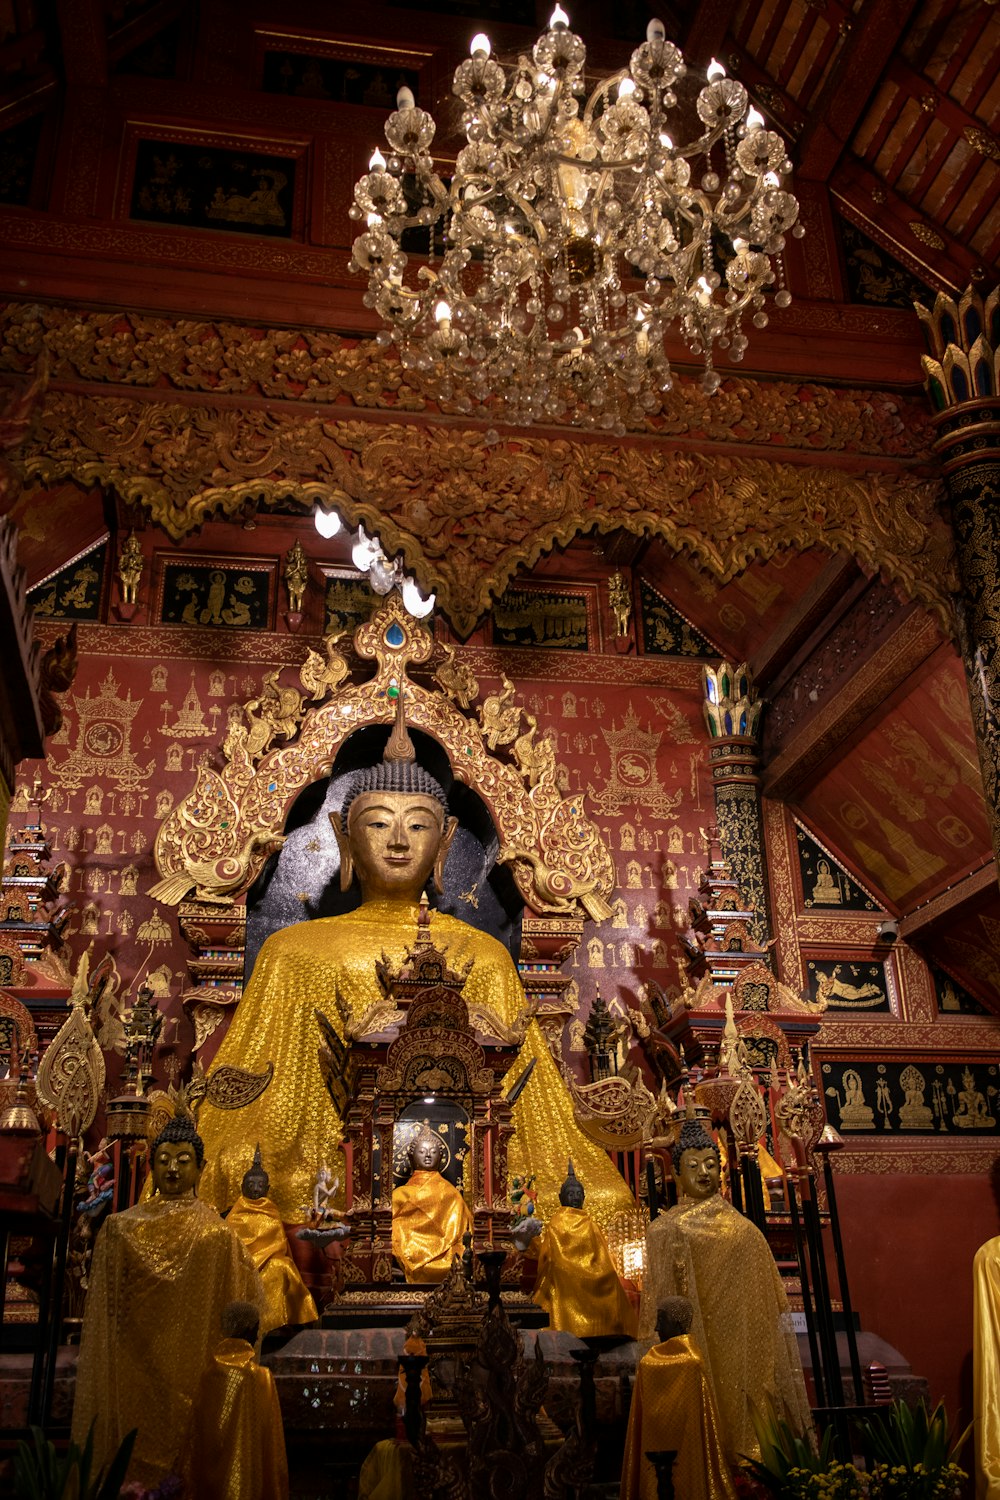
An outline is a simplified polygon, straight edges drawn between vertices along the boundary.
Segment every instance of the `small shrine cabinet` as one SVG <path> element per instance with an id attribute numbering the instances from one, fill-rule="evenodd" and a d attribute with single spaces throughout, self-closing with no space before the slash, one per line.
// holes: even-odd
<path id="1" fill-rule="evenodd" d="M 414 946 L 397 972 L 381 962 L 376 968 L 382 996 L 359 1021 L 341 1013 L 339 1029 L 317 1011 L 323 1039 L 319 1054 L 325 1084 L 343 1123 L 346 1176 L 345 1216 L 352 1229 L 343 1267 L 347 1284 L 381 1286 L 393 1281 L 392 1234 L 392 1193 L 408 1172 L 407 1152 L 413 1135 L 425 1122 L 440 1135 L 445 1146 L 444 1175 L 463 1192 L 473 1214 L 475 1247 L 510 1250 L 507 1151 L 513 1128 L 510 1103 L 502 1092 L 503 1079 L 516 1062 L 527 1019 L 512 1029 L 483 1007 L 476 1009 L 474 1022 L 461 992 L 469 972 L 449 968 L 445 953 L 432 943 L 424 911 Z"/>

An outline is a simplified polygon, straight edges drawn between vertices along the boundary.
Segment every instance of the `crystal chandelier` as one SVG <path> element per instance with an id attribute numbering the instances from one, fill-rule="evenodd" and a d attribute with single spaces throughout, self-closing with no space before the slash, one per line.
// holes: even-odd
<path id="1" fill-rule="evenodd" d="M 710 394 L 721 384 L 713 362 L 716 347 L 738 362 L 746 351 L 745 316 L 759 329 L 768 324 L 767 297 L 783 308 L 790 302 L 781 263 L 786 231 L 801 236 L 796 198 L 781 185 L 791 167 L 784 142 L 750 106 L 746 89 L 713 60 L 700 87 L 656 19 L 625 69 L 601 79 L 585 99 L 585 47 L 559 6 L 532 50 L 507 66 L 492 58 L 489 39 L 480 33 L 453 77 L 465 138 L 449 183 L 442 179 L 430 154 L 436 123 L 404 87 L 385 126 L 388 156 L 377 150 L 356 188 L 350 216 L 367 224 L 354 243 L 351 268 L 368 274 L 365 303 L 382 318 L 381 347 L 397 343 L 403 368 L 416 374 L 429 392 L 461 413 L 487 412 L 514 423 L 569 421 L 619 431 L 655 412 L 673 381 L 663 338 L 673 324 L 704 367 L 702 386 Z M 406 232 L 422 231 L 420 251 L 403 249 Z"/>

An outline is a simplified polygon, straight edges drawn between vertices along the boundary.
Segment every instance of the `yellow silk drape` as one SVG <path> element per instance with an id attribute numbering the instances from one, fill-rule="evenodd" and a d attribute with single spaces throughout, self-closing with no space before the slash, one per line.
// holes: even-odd
<path id="1" fill-rule="evenodd" d="M 282 1419 L 275 1384 L 270 1371 L 258 1366 L 252 1346 L 242 1339 L 225 1339 L 217 1345 L 199 1386 L 186 1464 L 187 1493 L 191 1500 L 288 1500 L 289 1484 Z"/>
<path id="2" fill-rule="evenodd" d="M 316 1305 L 291 1257 L 284 1228 L 276 1205 L 269 1198 L 249 1199 L 240 1194 L 226 1220 L 240 1237 L 261 1277 L 265 1301 L 260 1330 L 261 1336 L 284 1325 L 311 1323 L 318 1318 Z"/>
<path id="3" fill-rule="evenodd" d="M 986 1242 L 976 1253 L 973 1264 L 973 1390 L 976 1485 L 977 1500 L 1000 1500 L 1000 1236 Z"/>
<path id="4" fill-rule="evenodd" d="M 617 1275 L 605 1238 L 586 1210 L 562 1206 L 549 1220 L 538 1243 L 538 1273 L 532 1299 L 548 1313 L 551 1328 L 581 1337 L 619 1333 L 634 1338 L 637 1332 L 637 1316 Z"/>
<path id="5" fill-rule="evenodd" d="M 407 1181 L 392 1193 L 392 1249 L 409 1282 L 442 1282 L 451 1270 L 453 1255 L 463 1253 L 462 1236 L 473 1229 L 472 1214 L 460 1192 L 437 1171 L 415 1170 Z"/>
<path id="6" fill-rule="evenodd" d="M 208 1205 L 193 1197 L 172 1200 L 156 1197 L 108 1218 L 95 1243 L 78 1366 L 72 1432 L 75 1443 L 83 1446 L 91 1421 L 95 1420 L 94 1469 L 107 1465 L 130 1428 L 139 1428 L 129 1475 L 152 1486 L 179 1468 L 194 1397 L 211 1351 L 219 1340 L 222 1309 L 233 1299 L 263 1304 L 259 1278 L 238 1236 Z"/>
<path id="7" fill-rule="evenodd" d="M 217 1056 L 217 1064 L 236 1064 L 259 1072 L 272 1060 L 276 1073 L 267 1091 L 248 1108 L 226 1112 L 206 1104 L 199 1119 L 208 1159 L 200 1192 L 222 1209 L 234 1202 L 258 1141 L 270 1176 L 270 1193 L 285 1222 L 301 1222 L 311 1201 L 316 1172 L 325 1162 L 336 1170 L 340 1125 L 320 1075 L 317 1054 L 320 1037 L 313 1010 L 320 1008 L 337 1028 L 342 1024 L 334 996 L 338 992 L 356 1019 L 380 996 L 374 966 L 384 955 L 398 965 L 417 937 L 417 906 L 378 899 L 347 915 L 296 924 L 271 936 L 262 947 L 251 978 Z M 536 1021 L 531 1022 L 509 1084 L 534 1057 L 535 1071 L 514 1109 L 516 1136 L 509 1149 L 509 1171 L 535 1173 L 543 1218 L 558 1210 L 558 1191 L 570 1156 L 586 1187 L 591 1214 L 607 1230 L 616 1219 L 627 1220 L 632 1234 L 640 1232 L 633 1196 L 603 1150 L 584 1136 L 574 1120 L 572 1100 Z M 431 913 L 431 940 L 446 948 L 452 966 L 475 960 L 463 993 L 466 999 L 490 1006 L 508 1024 L 524 1006 L 524 995 L 515 966 L 506 948 L 494 938 L 445 913 Z"/>
<path id="8" fill-rule="evenodd" d="M 766 1417 L 769 1402 L 796 1432 L 810 1431 L 811 1419 L 799 1355 L 785 1293 L 771 1252 L 760 1230 L 717 1193 L 704 1201 L 683 1198 L 678 1205 L 655 1219 L 648 1231 L 640 1325 L 644 1333 L 653 1327 L 657 1307 L 665 1295 L 689 1297 L 694 1307 L 691 1335 L 704 1360 L 717 1407 L 724 1449 L 731 1464 L 743 1456 L 759 1458 L 760 1450 L 752 1419 L 754 1409 Z"/>
<path id="9" fill-rule="evenodd" d="M 656 1472 L 645 1454 L 672 1449 L 677 1455 L 673 1469 L 674 1493 L 685 1500 L 735 1500 L 735 1490 L 723 1451 L 712 1390 L 701 1358 L 690 1337 L 683 1334 L 653 1347 L 640 1361 L 634 1386 L 622 1470 L 620 1500 L 658 1500 Z"/>

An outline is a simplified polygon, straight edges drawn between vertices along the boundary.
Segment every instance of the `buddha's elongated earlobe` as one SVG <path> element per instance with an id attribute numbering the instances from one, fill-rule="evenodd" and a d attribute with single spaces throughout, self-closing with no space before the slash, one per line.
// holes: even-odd
<path id="1" fill-rule="evenodd" d="M 449 816 L 445 821 L 441 841 L 435 859 L 433 869 L 433 883 L 435 891 L 439 894 L 444 892 L 443 879 L 444 867 L 451 844 L 458 827 L 458 818 Z"/>
<path id="2" fill-rule="evenodd" d="M 340 888 L 342 892 L 347 892 L 351 887 L 354 875 L 353 862 L 349 841 L 340 812 L 332 811 L 329 815 L 330 822 L 336 838 L 340 855 Z"/>

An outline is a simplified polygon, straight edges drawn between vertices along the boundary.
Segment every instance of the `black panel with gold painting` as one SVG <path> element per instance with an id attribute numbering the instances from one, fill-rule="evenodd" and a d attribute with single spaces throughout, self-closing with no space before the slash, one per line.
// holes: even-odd
<path id="1" fill-rule="evenodd" d="M 36 618 L 67 620 L 97 621 L 101 618 L 107 554 L 107 538 L 101 543 L 37 585 L 29 592 L 28 599 Z"/>
<path id="2" fill-rule="evenodd" d="M 328 571 L 326 577 L 324 635 L 336 635 L 344 631 L 351 631 L 368 621 L 376 597 L 367 580 L 357 574 Z"/>
<path id="3" fill-rule="evenodd" d="M 586 652 L 592 644 L 596 644 L 596 632 L 590 619 L 594 590 L 585 587 L 561 590 L 509 587 L 496 602 L 493 609 L 493 641 L 495 645 L 545 647 Z"/>
<path id="4" fill-rule="evenodd" d="M 889 979 L 884 963 L 867 959 L 838 957 L 834 958 L 809 959 L 806 964 L 809 999 L 825 1002 L 828 1012 L 841 1011 L 889 1012 L 893 1010 Z"/>
<path id="5" fill-rule="evenodd" d="M 874 911 L 882 909 L 872 896 L 819 844 L 801 826 L 796 825 L 796 837 L 804 904 L 806 908 L 820 908 L 843 911 Z"/>
<path id="6" fill-rule="evenodd" d="M 236 629 L 265 630 L 273 628 L 272 609 L 275 564 L 245 562 L 236 568 L 227 562 L 184 559 L 163 563 L 160 586 L 160 624 Z"/>
<path id="7" fill-rule="evenodd" d="M 962 1014 L 978 1016 L 990 1016 L 995 1014 L 949 974 L 935 965 L 930 963 L 929 967 L 933 979 L 938 1011 L 949 1015 Z"/>
<path id="8" fill-rule="evenodd" d="M 135 220 L 291 239 L 295 228 L 296 155 L 279 155 L 173 139 L 139 138 L 135 144 L 135 157 L 128 216 Z"/>
<path id="9" fill-rule="evenodd" d="M 923 1056 L 882 1062 L 869 1058 L 844 1058 L 824 1060 L 820 1071 L 829 1122 L 841 1133 L 914 1135 L 997 1136 L 998 1065 L 984 1062 L 982 1057 L 935 1062 Z"/>
<path id="10" fill-rule="evenodd" d="M 671 604 L 643 580 L 639 580 L 643 649 L 646 655 L 694 657 L 717 657 L 723 653 Z"/>
<path id="11" fill-rule="evenodd" d="M 395 109 L 398 90 L 406 85 L 413 93 L 415 101 L 419 102 L 419 72 L 414 69 L 392 64 L 371 62 L 359 57 L 345 57 L 267 48 L 262 56 L 261 88 L 264 92 L 287 95 L 295 98 L 327 100 L 334 103 L 360 105 L 387 111 Z"/>

